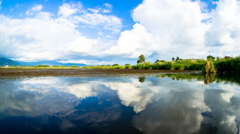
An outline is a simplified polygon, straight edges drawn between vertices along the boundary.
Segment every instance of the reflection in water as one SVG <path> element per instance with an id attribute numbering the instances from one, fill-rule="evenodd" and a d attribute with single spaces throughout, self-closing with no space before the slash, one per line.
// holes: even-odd
<path id="1" fill-rule="evenodd" d="M 237 133 L 239 125 L 240 107 L 240 94 L 238 84 L 234 84 L 237 80 L 230 84 L 224 82 L 225 77 L 213 76 L 206 76 L 199 74 L 163 74 L 156 77 L 122 78 L 89 78 L 85 79 L 81 78 L 55 77 L 26 78 L 18 81 L 14 80 L 0 83 L 0 127 L 1 125 L 0 133 L 49 133 L 53 132 L 58 133 L 143 133 L 149 134 L 164 133 L 190 134 L 197 133 L 226 133 L 233 134 Z"/>
<path id="2" fill-rule="evenodd" d="M 145 76 L 143 77 L 139 77 L 139 82 L 143 83 L 145 80 Z"/>
<path id="3" fill-rule="evenodd" d="M 214 82 L 216 80 L 214 79 L 216 74 L 215 73 L 211 73 L 209 74 L 205 74 L 204 83 L 205 84 L 207 85 Z"/>

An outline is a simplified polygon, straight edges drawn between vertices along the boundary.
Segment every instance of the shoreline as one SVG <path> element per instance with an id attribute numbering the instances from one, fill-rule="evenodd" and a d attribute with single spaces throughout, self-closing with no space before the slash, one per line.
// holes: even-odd
<path id="1" fill-rule="evenodd" d="M 5 69 L 0 69 L 0 76 L 78 76 L 99 75 L 106 75 L 110 74 L 114 75 L 123 74 L 148 74 L 173 73 L 177 74 L 186 73 L 195 73 L 200 71 L 192 70 L 155 70 L 137 69 L 27 69 L 13 68 L 15 69 L 9 68 L 3 68 Z"/>

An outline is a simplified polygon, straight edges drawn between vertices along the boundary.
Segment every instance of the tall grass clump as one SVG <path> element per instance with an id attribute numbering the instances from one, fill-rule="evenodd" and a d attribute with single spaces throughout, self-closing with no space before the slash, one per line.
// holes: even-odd
<path id="1" fill-rule="evenodd" d="M 206 60 L 205 65 L 203 69 L 203 73 L 208 74 L 212 73 L 216 73 L 216 71 L 212 62 L 208 60 Z"/>

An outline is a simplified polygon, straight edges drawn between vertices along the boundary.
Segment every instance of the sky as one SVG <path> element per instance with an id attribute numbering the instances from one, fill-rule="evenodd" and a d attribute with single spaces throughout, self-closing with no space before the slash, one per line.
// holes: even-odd
<path id="1" fill-rule="evenodd" d="M 240 0 L 130 0 L 80 0 L 10 0 L 0 0 L 0 57 L 5 57 L 13 60 L 25 62 L 50 61 L 57 61 L 63 63 L 81 63 L 91 65 L 113 64 L 117 63 L 122 64 L 130 63 L 135 65 L 139 55 L 143 54 L 147 61 L 154 62 L 158 59 L 169 60 L 178 56 L 183 59 L 192 58 L 205 58 L 210 55 L 222 57 L 227 56 L 240 56 Z"/>

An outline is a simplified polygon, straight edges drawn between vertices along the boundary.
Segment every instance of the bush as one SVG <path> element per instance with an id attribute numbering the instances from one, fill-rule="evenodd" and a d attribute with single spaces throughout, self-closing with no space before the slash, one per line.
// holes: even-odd
<path id="1" fill-rule="evenodd" d="M 119 66 L 119 64 L 114 64 L 111 66 Z"/>
<path id="2" fill-rule="evenodd" d="M 78 68 L 78 66 L 74 65 L 70 66 L 73 68 Z"/>
<path id="3" fill-rule="evenodd" d="M 144 65 L 151 65 L 151 62 L 145 62 Z"/>
<path id="4" fill-rule="evenodd" d="M 49 65 L 37 65 L 34 67 L 49 67 Z"/>
<path id="5" fill-rule="evenodd" d="M 206 59 L 205 65 L 203 69 L 203 72 L 207 74 L 213 73 L 217 72 L 216 71 L 212 62 L 207 60 Z"/>
<path id="6" fill-rule="evenodd" d="M 131 69 L 131 66 L 125 66 L 125 69 Z"/>
<path id="7" fill-rule="evenodd" d="M 119 66 L 117 66 L 113 69 L 121 69 L 121 67 Z"/>

